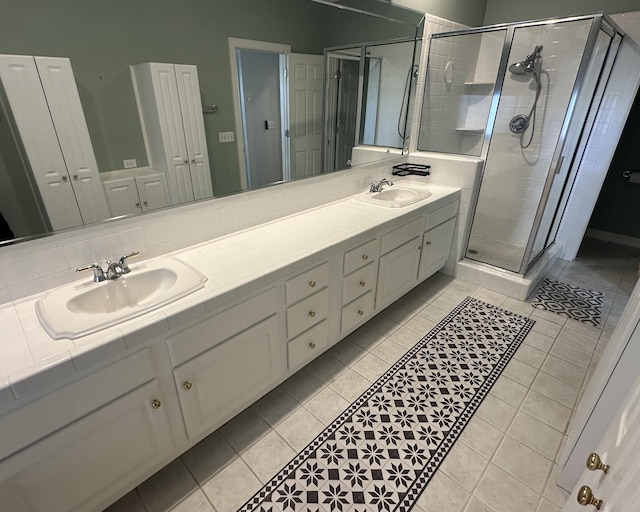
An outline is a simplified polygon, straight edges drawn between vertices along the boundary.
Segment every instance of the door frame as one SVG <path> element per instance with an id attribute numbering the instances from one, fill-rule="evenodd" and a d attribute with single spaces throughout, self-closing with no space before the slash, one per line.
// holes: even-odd
<path id="1" fill-rule="evenodd" d="M 246 189 L 248 184 L 247 175 L 247 168 L 245 158 L 245 144 L 243 116 L 243 112 L 240 94 L 240 85 L 236 55 L 236 49 L 255 50 L 279 54 L 280 68 L 280 98 L 281 102 L 280 123 L 281 138 L 282 144 L 283 180 L 287 181 L 290 176 L 289 147 L 289 108 L 288 63 L 291 50 L 290 45 L 238 38 L 228 37 L 229 55 L 230 60 L 235 128 L 235 134 L 238 157 L 238 165 L 241 188 Z"/>

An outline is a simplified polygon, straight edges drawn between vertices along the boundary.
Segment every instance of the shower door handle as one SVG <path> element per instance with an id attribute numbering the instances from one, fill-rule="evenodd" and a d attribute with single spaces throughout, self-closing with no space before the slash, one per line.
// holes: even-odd
<path id="1" fill-rule="evenodd" d="M 560 173 L 564 159 L 564 155 L 561 155 L 558 162 L 556 166 L 555 173 L 557 175 Z"/>

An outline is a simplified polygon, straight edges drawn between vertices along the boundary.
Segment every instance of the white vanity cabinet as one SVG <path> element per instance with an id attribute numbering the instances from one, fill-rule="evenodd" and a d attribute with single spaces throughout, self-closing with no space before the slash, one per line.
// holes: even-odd
<path id="1" fill-rule="evenodd" d="M 329 346 L 329 293 L 330 275 L 329 262 L 325 262 L 285 280 L 285 289 L 287 352 L 288 369 L 293 370 L 312 360 Z"/>
<path id="2" fill-rule="evenodd" d="M 378 267 L 379 239 L 375 238 L 345 252 L 343 256 L 342 303 L 340 332 L 345 334 L 351 331 L 363 323 L 373 315 Z"/>
<path id="3" fill-rule="evenodd" d="M 208 317 L 170 336 L 167 341 L 171 358 L 175 366 L 173 373 L 188 437 L 192 439 L 216 428 L 252 403 L 283 377 L 284 369 L 284 343 L 281 339 L 277 313 L 279 300 L 276 288 L 271 288 L 217 314 Z"/>
<path id="4" fill-rule="evenodd" d="M 98 509 L 125 485 L 139 476 L 141 470 L 155 467 L 169 460 L 175 450 L 167 409 L 160 384 L 154 377 L 153 365 L 148 350 L 143 350 L 109 367 L 31 403 L 15 412 L 0 417 L 0 428 L 3 432 L 0 443 L 0 457 L 26 446 L 22 450 L 7 457 L 0 465 L 0 501 L 2 510 L 28 512 L 75 511 L 81 512 Z"/>
<path id="5" fill-rule="evenodd" d="M 418 284 L 418 269 L 421 245 L 425 222 L 424 217 L 419 217 L 387 234 L 383 235 L 381 239 L 381 251 L 378 276 L 378 283 L 376 297 L 376 310 L 382 310 L 409 290 Z"/>
<path id="6" fill-rule="evenodd" d="M 146 173 L 139 175 L 128 175 L 126 171 L 113 171 L 107 178 L 102 180 L 112 216 L 120 216 L 163 208 L 170 205 L 166 176 L 161 173 Z"/>
<path id="7" fill-rule="evenodd" d="M 422 248 L 420 260 L 418 280 L 421 281 L 427 278 L 444 266 L 449 257 L 456 225 L 456 221 L 458 210 L 458 200 L 427 215 L 425 231 L 422 242 Z"/>
<path id="8" fill-rule="evenodd" d="M 140 116 L 153 167 L 165 173 L 168 179 L 169 195 L 173 205 L 214 196 L 205 133 L 197 70 L 197 66 L 162 63 L 143 63 L 131 67 Z"/>
<path id="9" fill-rule="evenodd" d="M 0 98 L 4 112 L 10 112 L 11 127 L 31 171 L 52 228 L 58 230 L 99 221 L 111 217 L 100 179 L 96 160 L 70 61 L 66 58 L 19 55 L 0 55 L 0 80 L 2 84 Z"/>

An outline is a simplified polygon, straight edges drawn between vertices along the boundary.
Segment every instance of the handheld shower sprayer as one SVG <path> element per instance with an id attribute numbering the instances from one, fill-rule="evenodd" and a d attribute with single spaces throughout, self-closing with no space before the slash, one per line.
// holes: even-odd
<path id="1" fill-rule="evenodd" d="M 541 53 L 543 49 L 543 45 L 536 45 L 533 52 L 527 56 L 525 60 L 510 65 L 508 69 L 512 74 L 520 76 L 525 75 L 532 74 L 536 81 L 536 92 L 535 99 L 529 114 L 519 114 L 515 116 L 510 120 L 509 127 L 512 133 L 516 134 L 520 134 L 520 147 L 527 148 L 532 142 L 535 130 L 536 107 L 541 91 L 541 86 L 540 73 L 542 65 L 542 58 Z M 531 135 L 528 142 L 524 145 L 524 134 L 531 125 Z"/>

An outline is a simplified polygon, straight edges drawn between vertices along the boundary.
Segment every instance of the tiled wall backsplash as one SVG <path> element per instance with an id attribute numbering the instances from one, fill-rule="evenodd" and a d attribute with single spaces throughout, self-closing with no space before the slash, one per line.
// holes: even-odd
<path id="1" fill-rule="evenodd" d="M 156 257 L 263 223 L 351 196 L 363 190 L 375 179 L 390 175 L 393 165 L 407 161 L 407 156 L 367 164 L 345 171 L 328 174 L 236 195 L 207 201 L 125 219 L 93 225 L 6 247 L 0 249 L 0 304 L 19 299 L 79 279 L 90 279 L 90 274 L 79 276 L 74 270 L 79 266 L 116 258 L 129 251 L 140 250 L 142 259 Z M 426 180 L 435 184 L 457 186 L 464 182 L 463 201 L 468 204 L 472 192 L 468 186 L 475 178 L 479 164 L 469 158 L 463 161 L 438 155 L 425 156 L 410 160 L 433 164 L 433 175 Z"/>

